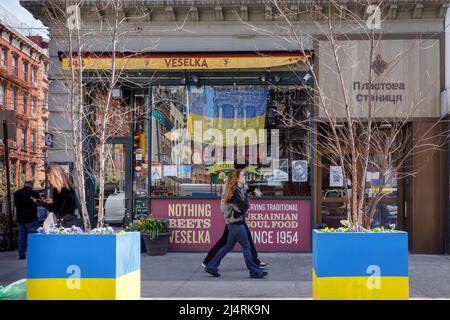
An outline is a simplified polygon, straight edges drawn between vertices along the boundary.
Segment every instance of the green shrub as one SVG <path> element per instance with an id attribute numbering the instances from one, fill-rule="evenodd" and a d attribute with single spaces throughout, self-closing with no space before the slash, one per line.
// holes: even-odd
<path id="1" fill-rule="evenodd" d="M 158 239 L 160 234 L 169 232 L 169 219 L 157 218 L 151 214 L 146 217 L 138 220 L 131 223 L 127 231 L 137 231 L 141 232 L 141 234 L 149 236 L 152 241 Z"/>

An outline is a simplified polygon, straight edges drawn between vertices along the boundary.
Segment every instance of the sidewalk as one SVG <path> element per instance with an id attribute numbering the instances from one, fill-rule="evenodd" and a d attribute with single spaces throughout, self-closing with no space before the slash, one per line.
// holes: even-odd
<path id="1" fill-rule="evenodd" d="M 226 256 L 220 268 L 221 278 L 214 278 L 204 272 L 200 264 L 204 256 L 204 253 L 169 253 L 164 256 L 153 257 L 143 254 L 141 262 L 142 298 L 270 298 L 311 299 L 312 295 L 311 268 L 311 254 L 291 253 L 260 253 L 261 260 L 269 263 L 269 276 L 265 279 L 250 279 L 241 253 L 233 252 Z M 450 299 L 450 261 L 449 256 L 426 255 L 410 255 L 410 294 L 411 298 L 437 299 L 442 298 Z M 17 252 L 0 253 L 0 284 L 5 285 L 26 277 L 26 261 L 17 259 Z"/>

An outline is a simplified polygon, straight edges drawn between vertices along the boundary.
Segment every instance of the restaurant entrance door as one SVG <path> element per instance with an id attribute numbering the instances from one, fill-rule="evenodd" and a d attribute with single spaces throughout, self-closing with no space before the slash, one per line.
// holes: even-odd
<path id="1" fill-rule="evenodd" d="M 109 138 L 105 150 L 106 159 L 105 170 L 105 191 L 104 214 L 104 223 L 107 225 L 121 227 L 128 224 L 130 215 L 131 205 L 132 179 L 132 161 L 131 163 L 132 150 L 131 137 L 125 137 L 118 136 Z M 97 225 L 99 197 L 97 178 L 95 174 L 89 178 L 93 183 L 87 183 L 88 203 L 92 204 L 96 207 L 90 208 L 94 213 L 94 223 Z"/>

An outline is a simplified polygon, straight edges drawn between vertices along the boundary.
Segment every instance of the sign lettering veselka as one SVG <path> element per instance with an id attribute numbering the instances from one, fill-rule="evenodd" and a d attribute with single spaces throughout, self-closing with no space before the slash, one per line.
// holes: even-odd
<path id="1" fill-rule="evenodd" d="M 237 69 L 266 68 L 287 65 L 301 62 L 305 60 L 308 56 L 298 52 L 293 53 L 276 53 L 262 54 L 249 53 L 229 54 L 225 53 L 197 54 L 170 54 L 164 55 L 160 54 L 126 55 L 128 54 L 117 53 L 114 61 L 117 69 L 124 70 L 190 70 Z M 103 54 L 93 54 L 85 54 L 81 59 L 81 67 L 77 57 L 70 58 L 65 56 L 62 59 L 63 68 L 67 70 L 81 68 L 85 71 L 94 70 L 111 70 L 113 61 L 111 56 Z"/>
<path id="2" fill-rule="evenodd" d="M 188 68 L 193 67 L 204 68 L 208 68 L 208 65 L 206 59 L 198 58 L 178 58 L 176 59 L 170 58 L 166 59 L 164 59 L 164 60 L 166 64 L 167 68 L 184 67 Z"/>

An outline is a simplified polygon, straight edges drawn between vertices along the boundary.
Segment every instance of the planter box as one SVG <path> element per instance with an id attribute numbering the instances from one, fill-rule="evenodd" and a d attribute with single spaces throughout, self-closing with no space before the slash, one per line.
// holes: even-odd
<path id="1" fill-rule="evenodd" d="M 73 234 L 30 234 L 28 240 L 27 275 L 27 299 L 31 300 L 38 299 L 56 299 L 60 300 L 83 299 L 99 299 L 103 300 L 126 299 L 140 299 L 140 232 L 130 232 L 128 233 L 107 235 Z"/>
<path id="2" fill-rule="evenodd" d="M 327 233 L 313 230 L 313 299 L 409 299 L 408 259 L 408 238 L 406 232 L 385 233 Z"/>

